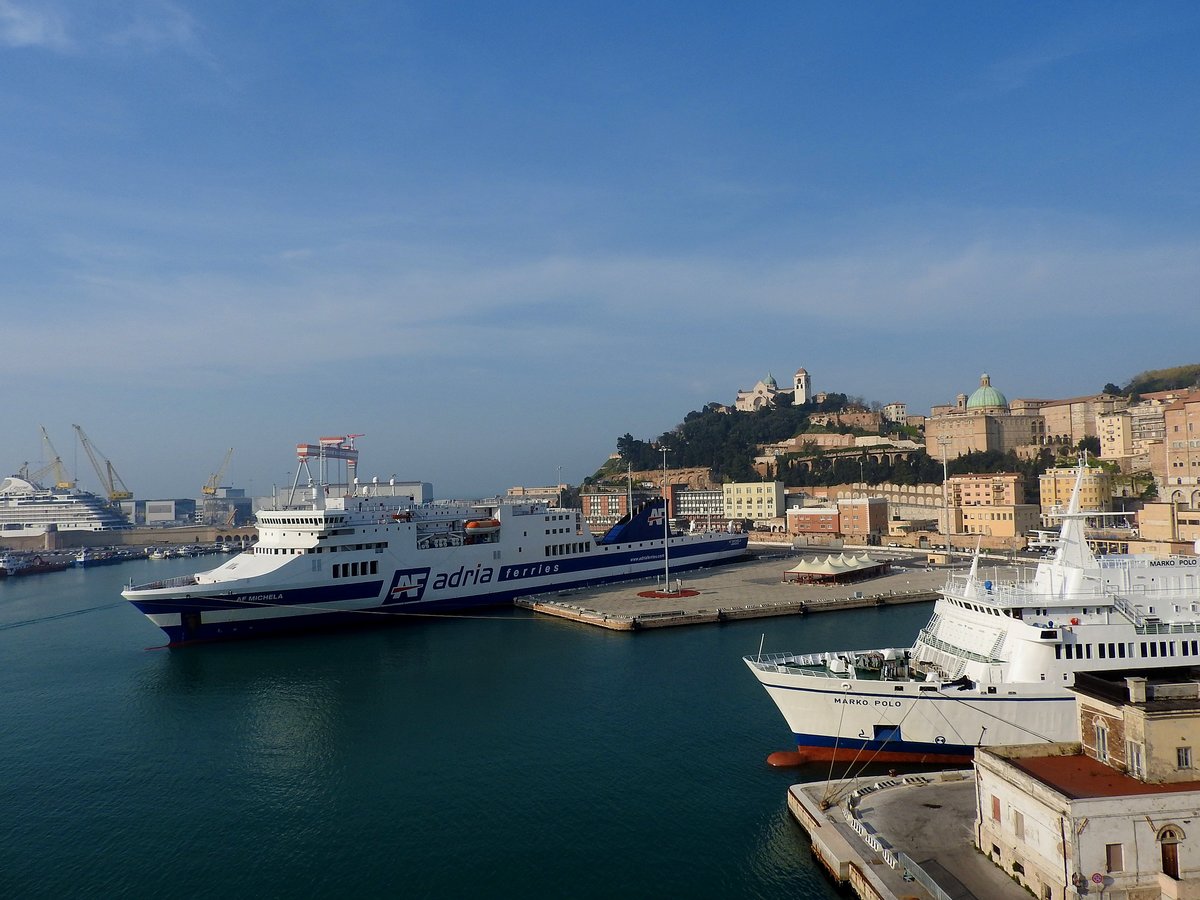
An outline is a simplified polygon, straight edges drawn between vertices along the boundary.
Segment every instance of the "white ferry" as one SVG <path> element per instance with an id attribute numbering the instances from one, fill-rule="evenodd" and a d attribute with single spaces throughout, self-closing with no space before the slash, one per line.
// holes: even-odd
<path id="1" fill-rule="evenodd" d="M 456 504 L 415 504 L 408 497 L 373 496 L 370 490 L 330 498 L 317 486 L 307 506 L 257 512 L 258 543 L 214 569 L 179 578 L 128 587 L 122 594 L 167 634 L 170 643 L 243 637 L 275 631 L 369 623 L 399 616 L 507 603 L 516 597 L 649 576 L 664 570 L 664 539 L 671 571 L 692 569 L 740 559 L 746 554 L 747 535 L 723 532 L 666 535 L 663 499 L 649 500 L 596 541 L 579 511 L 536 503 Z"/>
<path id="2" fill-rule="evenodd" d="M 39 535 L 51 531 L 104 531 L 128 529 L 131 524 L 102 498 L 92 493 L 71 488 L 63 489 L 47 488 L 18 476 L 9 476 L 0 481 L 0 538 Z"/>
<path id="3" fill-rule="evenodd" d="M 1002 583 L 980 575 L 978 553 L 968 574 L 950 575 L 931 617 L 912 647 L 745 657 L 745 661 L 782 713 L 792 731 L 798 751 L 790 761 L 959 762 L 969 760 L 977 746 L 1078 740 L 1071 686 L 1077 673 L 1164 668 L 1200 664 L 1200 557 L 1094 556 L 1085 541 L 1077 478 L 1054 557 L 1038 563 L 1032 577 Z"/>

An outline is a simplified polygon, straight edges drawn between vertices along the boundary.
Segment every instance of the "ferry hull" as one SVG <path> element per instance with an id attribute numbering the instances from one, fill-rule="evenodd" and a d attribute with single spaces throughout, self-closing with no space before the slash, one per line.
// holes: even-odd
<path id="1" fill-rule="evenodd" d="M 976 746 L 1077 740 L 1073 695 L 1066 690 L 1045 689 L 1037 692 L 1013 685 L 1003 687 L 908 681 L 885 681 L 803 675 L 749 658 L 747 663 L 783 715 L 796 742 L 798 762 L 893 762 L 948 763 L 969 762 Z"/>
<path id="2" fill-rule="evenodd" d="M 971 763 L 974 753 L 973 746 L 925 744 L 914 742 L 888 742 L 841 738 L 812 734 L 795 734 L 797 751 L 785 755 L 793 759 L 783 764 L 832 763 L 864 764 L 869 763 L 890 763 L 951 765 Z"/>
<path id="3" fill-rule="evenodd" d="M 429 596 L 411 602 L 389 602 L 392 579 L 345 584 L 207 595 L 193 589 L 185 591 L 127 592 L 128 600 L 166 634 L 170 646 L 201 642 L 340 628 L 367 627 L 411 618 L 506 606 L 519 597 L 648 578 L 656 574 L 652 555 L 638 550 L 643 564 L 633 567 L 624 559 L 606 569 L 586 569 L 564 577 L 560 574 L 539 577 L 510 588 Z M 688 571 L 735 562 L 745 558 L 745 537 L 721 539 L 722 548 L 694 546 L 687 555 L 672 556 L 671 572 Z"/>

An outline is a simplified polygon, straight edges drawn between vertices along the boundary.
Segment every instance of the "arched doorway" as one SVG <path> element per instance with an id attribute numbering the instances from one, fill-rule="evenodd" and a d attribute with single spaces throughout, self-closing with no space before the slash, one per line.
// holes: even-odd
<path id="1" fill-rule="evenodd" d="M 1177 827 L 1167 826 L 1160 830 L 1158 838 L 1161 850 L 1162 873 L 1178 881 L 1179 875 L 1178 846 L 1183 834 Z"/>

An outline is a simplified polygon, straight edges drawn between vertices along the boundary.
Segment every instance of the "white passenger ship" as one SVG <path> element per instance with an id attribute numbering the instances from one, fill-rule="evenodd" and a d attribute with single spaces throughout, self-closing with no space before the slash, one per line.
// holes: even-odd
<path id="1" fill-rule="evenodd" d="M 978 553 L 968 574 L 950 576 L 931 617 L 912 647 L 746 657 L 745 661 L 776 704 L 794 734 L 799 760 L 960 762 L 971 758 L 975 746 L 1078 740 L 1073 696 L 1068 690 L 1078 672 L 1152 669 L 1200 664 L 1200 559 L 1196 557 L 1094 556 L 1083 537 L 1086 514 L 1078 508 L 1082 469 L 1062 522 L 1060 541 L 1053 557 L 1038 564 L 1031 578 L 1004 583 L 981 577 Z"/>
<path id="2" fill-rule="evenodd" d="M 166 633 L 171 643 L 250 636 L 273 631 L 368 623 L 398 616 L 507 603 L 516 597 L 655 575 L 664 569 L 664 500 L 647 501 L 596 541 L 579 511 L 536 503 L 458 504 L 415 504 L 408 498 L 378 497 L 369 493 L 327 498 L 319 486 L 307 508 L 260 511 L 257 515 L 258 543 L 215 569 L 179 578 L 128 587 L 122 594 Z M 745 557 L 747 535 L 723 532 L 670 535 L 667 552 L 671 571 L 709 566 Z"/>
<path id="3" fill-rule="evenodd" d="M 131 528 L 130 523 L 114 509 L 100 496 L 73 488 L 47 488 L 19 476 L 9 476 L 0 481 L 0 538 L 40 535 L 50 531 L 105 531 Z"/>

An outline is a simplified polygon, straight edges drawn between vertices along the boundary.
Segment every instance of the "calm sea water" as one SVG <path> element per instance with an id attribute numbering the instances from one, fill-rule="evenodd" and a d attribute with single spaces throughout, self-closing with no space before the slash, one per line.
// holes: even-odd
<path id="1" fill-rule="evenodd" d="M 472 618 L 423 618 L 373 630 L 159 650 L 162 634 L 118 596 L 121 585 L 206 568 L 212 559 L 143 562 L 0 580 L 0 896 L 371 897 L 549 896 L 836 897 L 812 860 L 803 833 L 785 811 L 785 790 L 795 780 L 825 778 L 828 771 L 775 770 L 764 764 L 767 753 L 790 747 L 787 725 L 739 658 L 755 652 L 765 631 L 767 651 L 908 644 L 929 615 L 929 604 L 623 635 L 507 609 Z"/>

